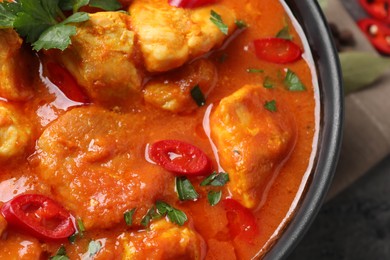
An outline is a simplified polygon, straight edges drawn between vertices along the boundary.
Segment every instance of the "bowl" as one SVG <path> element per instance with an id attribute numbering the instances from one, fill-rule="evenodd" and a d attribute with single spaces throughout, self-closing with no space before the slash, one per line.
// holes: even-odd
<path id="1" fill-rule="evenodd" d="M 343 93 L 341 71 L 337 52 L 335 47 L 325 18 L 317 2 L 310 0 L 285 0 L 286 3 L 301 26 L 309 43 L 315 64 L 319 82 L 320 92 L 320 129 L 317 153 L 315 163 L 305 194 L 295 212 L 295 215 L 282 234 L 265 256 L 264 259 L 283 259 L 288 256 L 303 237 L 319 211 L 332 181 L 339 155 L 342 134 L 343 116 Z"/>

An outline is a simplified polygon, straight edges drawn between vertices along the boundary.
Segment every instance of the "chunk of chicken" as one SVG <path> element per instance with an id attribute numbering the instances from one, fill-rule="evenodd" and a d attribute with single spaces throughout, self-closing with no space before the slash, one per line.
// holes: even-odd
<path id="1" fill-rule="evenodd" d="M 28 146 L 31 136 L 32 132 L 31 128 L 19 111 L 11 106 L 4 103 L 0 103 L 0 163 L 5 161 L 10 158 L 22 154 Z"/>
<path id="2" fill-rule="evenodd" d="M 149 72 L 162 72 L 179 67 L 190 59 L 194 58 L 206 53 L 212 49 L 221 45 L 227 36 L 221 32 L 219 28 L 210 20 L 211 10 L 213 10 L 220 15 L 223 21 L 228 27 L 229 36 L 235 29 L 235 15 L 232 10 L 223 5 L 219 4 L 208 5 L 202 8 L 188 9 L 179 8 L 170 6 L 167 1 L 155 0 L 135 0 L 130 8 L 133 29 L 138 37 L 146 68 Z"/>
<path id="3" fill-rule="evenodd" d="M 31 77 L 29 70 L 30 57 L 22 50 L 22 40 L 14 30 L 7 29 L 0 29 L 0 97 L 13 101 L 24 101 L 28 99 L 33 95 L 33 91 L 31 87 Z"/>
<path id="4" fill-rule="evenodd" d="M 210 120 L 211 133 L 212 139 L 217 147 L 222 167 L 228 172 L 231 180 L 228 186 L 235 198 L 248 208 L 252 208 L 258 205 L 265 188 L 272 175 L 281 165 L 285 160 L 292 148 L 295 142 L 295 130 L 294 125 L 291 120 L 282 108 L 282 104 L 277 103 L 277 112 L 271 112 L 265 108 L 265 103 L 274 99 L 269 90 L 256 86 L 250 85 L 246 85 L 231 95 L 223 99 L 212 114 Z"/>
<path id="5" fill-rule="evenodd" d="M 217 81 L 217 71 L 215 66 L 211 61 L 204 59 L 196 61 L 170 73 L 158 77 L 148 82 L 145 87 L 144 94 L 145 101 L 153 105 L 162 109 L 177 113 L 184 112 L 190 112 L 197 108 L 197 105 L 191 95 L 191 90 L 196 86 L 198 86 L 206 98 L 215 86 Z"/>
<path id="6" fill-rule="evenodd" d="M 205 246 L 204 241 L 196 231 L 188 227 L 180 227 L 163 219 L 151 224 L 149 230 L 142 232 L 136 232 L 128 233 L 122 237 L 121 243 L 124 249 L 123 260 L 151 259 L 158 260 L 181 259 L 185 260 L 198 259 L 204 259 L 204 253 L 203 251 Z"/>
<path id="7" fill-rule="evenodd" d="M 56 57 L 70 72 L 76 79 L 79 85 L 85 89 L 91 100 L 105 103 L 128 98 L 141 90 L 142 75 L 138 69 L 138 60 L 134 46 L 134 33 L 130 29 L 130 23 L 129 16 L 123 13 L 117 12 L 97 12 L 99 13 L 89 14 L 90 18 L 87 22 L 75 24 L 77 28 L 77 34 L 71 38 L 72 42 L 71 46 L 63 52 L 56 52 Z"/>
<path id="8" fill-rule="evenodd" d="M 130 114 L 125 116 L 91 106 L 71 110 L 54 122 L 44 131 L 37 144 L 38 168 L 41 176 L 52 189 L 64 206 L 77 216 L 82 219 L 87 229 L 97 228 L 109 228 L 123 220 L 123 213 L 133 208 L 137 208 L 137 213 L 141 218 L 154 203 L 157 196 L 164 192 L 166 180 L 172 177 L 157 166 L 146 162 L 144 155 L 145 151 L 146 135 L 138 133 L 144 132 L 147 125 L 143 116 L 139 114 Z"/>

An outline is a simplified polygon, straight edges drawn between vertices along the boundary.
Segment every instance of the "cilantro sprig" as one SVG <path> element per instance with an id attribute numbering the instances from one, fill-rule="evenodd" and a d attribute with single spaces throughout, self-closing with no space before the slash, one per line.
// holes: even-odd
<path id="1" fill-rule="evenodd" d="M 56 49 L 65 50 L 71 43 L 71 36 L 76 35 L 76 28 L 73 24 L 88 21 L 90 16 L 84 12 L 77 12 L 83 6 L 89 5 L 109 10 L 122 7 L 117 0 L 108 0 L 104 1 L 92 0 L 18 0 L 14 2 L 0 2 L 0 29 L 10 28 L 16 30 L 21 37 L 25 38 L 27 42 L 31 44 L 34 50 L 39 51 L 43 49 Z M 63 12 L 70 8 L 74 11 L 72 15 L 67 18 Z"/>

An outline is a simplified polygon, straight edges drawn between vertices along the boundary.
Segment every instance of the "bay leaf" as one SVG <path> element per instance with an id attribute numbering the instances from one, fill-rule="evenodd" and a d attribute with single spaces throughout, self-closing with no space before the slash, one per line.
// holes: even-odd
<path id="1" fill-rule="evenodd" d="M 344 52 L 339 54 L 342 69 L 345 94 L 348 94 L 352 92 L 360 89 L 369 85 L 373 83 L 381 77 L 385 71 L 390 71 L 390 58 L 385 58 L 373 53 L 365 52 L 349 51 L 351 52 Z"/>

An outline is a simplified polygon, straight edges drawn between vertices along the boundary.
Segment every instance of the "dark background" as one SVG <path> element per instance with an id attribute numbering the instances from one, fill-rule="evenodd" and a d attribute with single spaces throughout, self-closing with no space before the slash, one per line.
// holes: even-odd
<path id="1" fill-rule="evenodd" d="M 306 235 L 298 246 L 288 258 L 288 260 L 326 260 L 330 259 L 377 260 L 390 260 L 390 155 L 378 165 L 348 188 L 331 200 L 325 203 L 316 219 Z"/>

